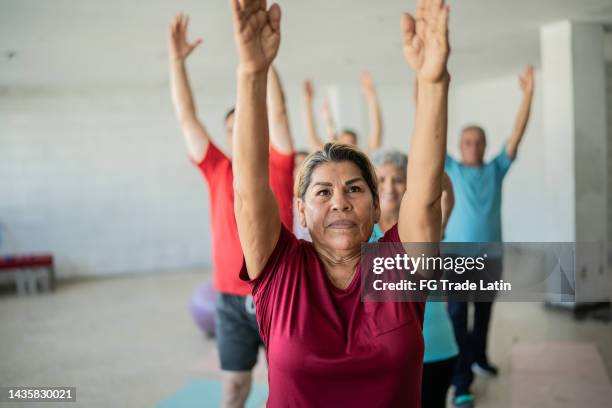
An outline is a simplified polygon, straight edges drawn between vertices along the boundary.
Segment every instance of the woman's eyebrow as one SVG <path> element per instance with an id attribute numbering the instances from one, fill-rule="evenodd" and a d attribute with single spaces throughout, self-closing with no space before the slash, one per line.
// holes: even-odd
<path id="1" fill-rule="evenodd" d="M 333 183 L 329 182 L 327 182 L 319 181 L 312 184 L 313 188 L 315 186 L 322 186 L 329 187 L 333 186 Z M 366 181 L 361 177 L 356 177 L 345 182 L 344 184 L 347 185 L 353 184 L 360 181 Z"/>
<path id="2" fill-rule="evenodd" d="M 359 181 L 366 181 L 361 177 L 357 177 L 352 179 L 351 179 L 345 182 L 345 185 L 348 185 L 353 184 Z"/>

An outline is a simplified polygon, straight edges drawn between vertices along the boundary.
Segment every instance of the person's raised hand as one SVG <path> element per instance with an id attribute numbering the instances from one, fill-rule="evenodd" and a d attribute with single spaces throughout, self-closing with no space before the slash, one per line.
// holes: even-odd
<path id="1" fill-rule="evenodd" d="M 519 77 L 519 84 L 521 89 L 524 93 L 529 95 L 533 94 L 534 86 L 534 69 L 532 65 L 526 65 L 522 73 Z"/>
<path id="2" fill-rule="evenodd" d="M 250 73 L 265 72 L 271 64 L 277 54 L 280 43 L 280 28 L 281 10 L 277 4 L 273 4 L 270 8 L 266 10 L 266 0 L 230 0 L 232 4 L 232 9 L 234 25 L 234 35 L 239 57 L 239 64 L 242 71 Z"/>
<path id="3" fill-rule="evenodd" d="M 192 51 L 202 42 L 201 38 L 196 39 L 194 42 L 190 43 L 187 40 L 187 30 L 189 21 L 189 17 L 181 12 L 173 18 L 169 28 L 168 40 L 169 56 L 172 60 L 178 60 L 182 61 L 189 56 Z"/>
<path id="4" fill-rule="evenodd" d="M 448 26 L 449 6 L 444 4 L 444 0 L 418 0 L 415 16 L 404 12 L 401 19 L 403 50 L 406 61 L 415 72 L 419 81 L 438 82 L 444 79 L 447 74 L 447 63 L 450 50 L 448 39 Z"/>
<path id="5" fill-rule="evenodd" d="M 330 102 L 329 97 L 325 97 L 323 103 L 321 112 L 323 116 L 326 120 L 328 120 L 333 117 L 332 116 L 331 106 Z"/>
<path id="6" fill-rule="evenodd" d="M 371 96 L 375 94 L 375 88 L 373 80 L 369 72 L 365 71 L 361 74 L 361 83 L 362 89 L 365 95 L 367 96 Z"/>
<path id="7" fill-rule="evenodd" d="M 310 101 L 312 100 L 314 95 L 314 91 L 313 86 L 310 80 L 305 80 L 303 83 L 303 94 L 306 99 Z"/>

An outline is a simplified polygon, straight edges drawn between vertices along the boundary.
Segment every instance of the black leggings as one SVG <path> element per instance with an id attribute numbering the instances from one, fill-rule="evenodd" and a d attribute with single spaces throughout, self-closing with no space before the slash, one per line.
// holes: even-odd
<path id="1" fill-rule="evenodd" d="M 429 363 L 425 363 L 423 366 L 422 389 L 422 408 L 445 408 L 447 393 L 450 386 L 456 363 L 457 357 L 452 358 L 440 361 Z"/>

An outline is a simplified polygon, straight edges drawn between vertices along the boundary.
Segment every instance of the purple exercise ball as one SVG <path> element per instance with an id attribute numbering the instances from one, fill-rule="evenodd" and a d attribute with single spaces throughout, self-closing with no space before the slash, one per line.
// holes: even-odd
<path id="1" fill-rule="evenodd" d="M 196 289 L 193 294 L 191 301 L 191 313 L 194 321 L 197 325 L 206 335 L 211 337 L 215 335 L 215 312 L 216 292 L 213 286 L 212 282 L 207 282 Z"/>

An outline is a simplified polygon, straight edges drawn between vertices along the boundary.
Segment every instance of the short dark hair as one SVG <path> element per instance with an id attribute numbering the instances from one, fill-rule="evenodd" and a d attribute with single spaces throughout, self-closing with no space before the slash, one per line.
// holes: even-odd
<path id="1" fill-rule="evenodd" d="M 228 111 L 225 115 L 224 121 L 227 121 L 235 112 L 235 106 L 228 110 Z"/>
<path id="2" fill-rule="evenodd" d="M 379 207 L 378 182 L 374 168 L 366 154 L 361 151 L 358 147 L 352 145 L 341 143 L 326 143 L 322 150 L 316 151 L 310 154 L 303 163 L 295 180 L 294 192 L 297 198 L 303 199 L 308 188 L 311 182 L 312 174 L 317 167 L 325 163 L 346 161 L 351 162 L 357 166 L 361 173 L 372 194 L 374 207 Z"/>

